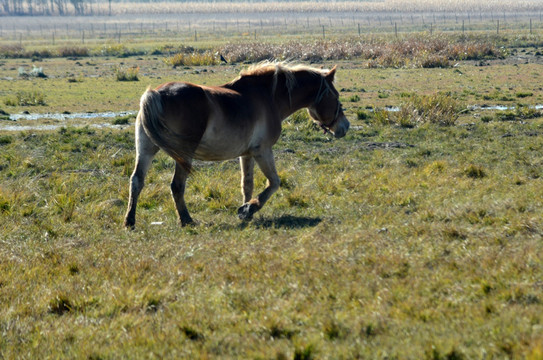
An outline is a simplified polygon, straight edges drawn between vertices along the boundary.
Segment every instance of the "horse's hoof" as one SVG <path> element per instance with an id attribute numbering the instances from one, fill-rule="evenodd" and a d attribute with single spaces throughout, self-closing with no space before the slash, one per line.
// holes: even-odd
<path id="1" fill-rule="evenodd" d="M 191 220 L 187 220 L 181 221 L 181 226 L 184 227 L 189 226 L 193 226 L 197 225 L 197 222 L 193 221 L 195 220 L 189 219 Z"/>
<path id="2" fill-rule="evenodd" d="M 124 227 L 128 230 L 134 230 L 135 228 L 135 221 L 125 220 L 124 223 Z"/>
<path id="3" fill-rule="evenodd" d="M 259 209 L 257 209 L 255 204 L 253 203 L 244 203 L 238 210 L 238 217 L 242 220 L 246 221 L 250 221 L 253 217 L 253 214 Z"/>

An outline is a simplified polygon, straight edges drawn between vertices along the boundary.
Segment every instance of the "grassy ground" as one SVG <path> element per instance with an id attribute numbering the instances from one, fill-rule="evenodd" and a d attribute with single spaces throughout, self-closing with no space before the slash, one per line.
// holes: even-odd
<path id="1" fill-rule="evenodd" d="M 187 187 L 187 203 L 198 225 L 182 229 L 177 223 L 168 185 L 174 168 L 171 160 L 161 153 L 155 161 L 139 203 L 136 231 L 121 228 L 128 192 L 128 180 L 134 161 L 133 128 L 101 129 L 67 127 L 52 131 L 0 132 L 0 356 L 6 358 L 189 358 L 322 359 L 381 358 L 416 359 L 543 358 L 542 168 L 543 120 L 538 114 L 481 110 L 463 113 L 454 126 L 423 125 L 406 128 L 378 123 L 365 106 L 402 106 L 412 93 L 427 94 L 448 90 L 461 104 L 541 104 L 538 65 L 506 63 L 480 67 L 466 62 L 450 69 L 369 69 L 353 61 L 340 63 L 337 86 L 354 127 L 343 140 L 332 140 L 302 121 L 288 120 L 275 150 L 282 187 L 252 222 L 242 224 L 235 215 L 241 201 L 238 162 L 198 163 Z M 139 94 L 148 86 L 175 79 L 212 84 L 226 82 L 237 74 L 241 65 L 171 69 L 159 58 L 147 57 L 122 59 L 91 58 L 82 60 L 48 59 L 39 64 L 50 78 L 23 80 L 16 75 L 20 66 L 31 67 L 28 60 L 2 60 L 0 107 L 8 113 L 29 112 L 136 110 Z M 6 106 L 4 101 L 19 91 L 40 90 L 46 95 L 46 106 Z M 140 66 L 140 82 L 118 82 L 114 77 L 115 66 Z M 255 182 L 260 190 L 266 181 L 259 173 Z"/>

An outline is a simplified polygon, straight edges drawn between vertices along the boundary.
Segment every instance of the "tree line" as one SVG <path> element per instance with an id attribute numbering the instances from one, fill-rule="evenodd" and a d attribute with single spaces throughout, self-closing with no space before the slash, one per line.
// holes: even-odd
<path id="1" fill-rule="evenodd" d="M 94 2 L 91 0 L 0 0 L 0 15 L 25 15 L 29 16 L 38 15 L 89 15 L 93 14 L 93 8 Z"/>
<path id="2" fill-rule="evenodd" d="M 112 1 L 116 3 L 127 3 L 131 2 L 136 3 L 170 2 L 173 3 L 200 3 L 202 4 L 211 3 L 290 3 L 303 2 L 308 0 L 127 0 L 37 0 L 0 0 L 0 16 L 4 15 L 26 15 L 26 16 L 39 15 L 111 15 L 111 9 Z M 369 3 L 378 2 L 381 0 L 359 0 L 360 2 Z M 351 1 L 353 0 L 338 0 L 340 1 Z M 337 0 L 331 0 L 329 1 L 338 2 Z"/>

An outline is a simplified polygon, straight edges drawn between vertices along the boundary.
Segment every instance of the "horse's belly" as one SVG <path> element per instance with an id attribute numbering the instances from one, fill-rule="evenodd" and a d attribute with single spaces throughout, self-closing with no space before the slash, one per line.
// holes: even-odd
<path id="1" fill-rule="evenodd" d="M 258 149 L 265 135 L 265 131 L 266 127 L 263 121 L 257 121 L 254 125 L 249 128 L 242 128 L 236 129 L 229 126 L 208 126 L 195 152 L 195 158 L 199 160 L 207 160 L 218 161 L 232 159 L 253 152 L 254 149 Z"/>
<path id="2" fill-rule="evenodd" d="M 240 156 L 247 152 L 249 147 L 249 141 L 232 131 L 225 130 L 222 132 L 206 131 L 199 144 L 195 152 L 195 158 L 199 160 L 205 160 L 218 161 L 232 159 Z"/>
<path id="3" fill-rule="evenodd" d="M 246 146 L 239 146 L 239 145 L 223 143 L 224 144 L 216 143 L 201 142 L 195 151 L 194 158 L 200 160 L 215 161 L 219 161 L 231 159 L 235 158 L 243 154 L 246 150 Z"/>

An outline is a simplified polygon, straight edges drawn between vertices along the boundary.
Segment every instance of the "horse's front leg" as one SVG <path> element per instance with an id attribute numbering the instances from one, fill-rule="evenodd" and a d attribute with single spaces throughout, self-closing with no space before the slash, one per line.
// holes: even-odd
<path id="1" fill-rule="evenodd" d="M 246 203 L 250 201 L 252 197 L 254 186 L 254 158 L 251 156 L 240 156 L 241 178 L 241 189 L 243 197 L 243 203 Z"/>
<path id="2" fill-rule="evenodd" d="M 171 184 L 171 192 L 182 227 L 194 223 L 189 213 L 184 199 L 184 195 L 188 174 L 186 170 L 176 162 L 175 172 L 174 173 Z"/>
<path id="3" fill-rule="evenodd" d="M 246 203 L 238 209 L 239 219 L 248 220 L 252 219 L 254 213 L 260 210 L 274 192 L 276 192 L 280 185 L 280 179 L 276 170 L 273 154 L 271 148 L 265 150 L 254 156 L 254 158 L 267 179 L 267 186 L 257 197 L 250 200 L 245 199 Z"/>

